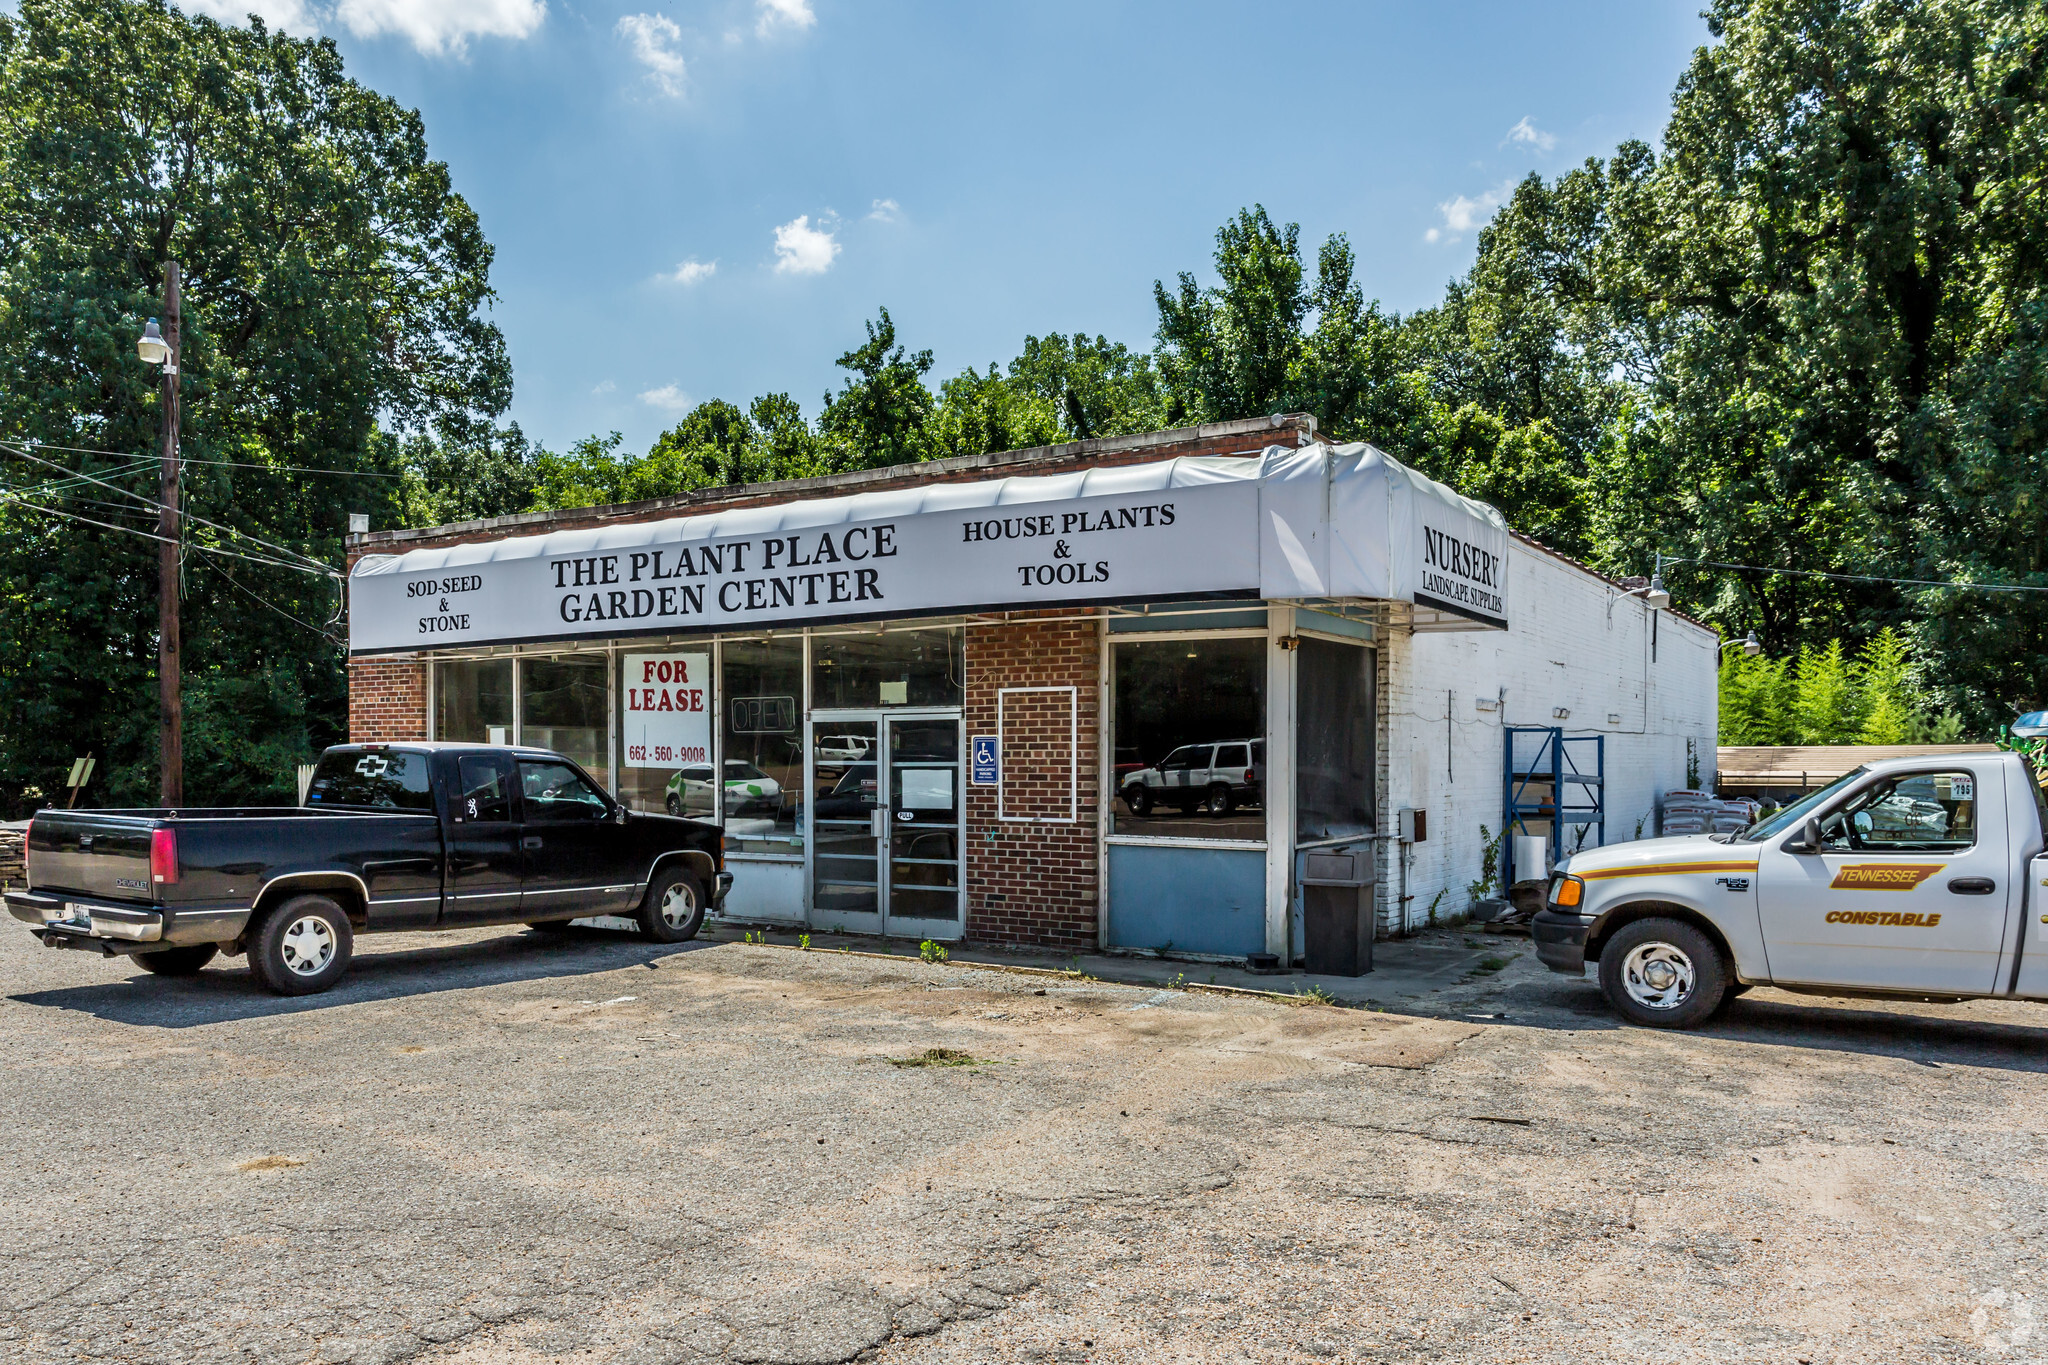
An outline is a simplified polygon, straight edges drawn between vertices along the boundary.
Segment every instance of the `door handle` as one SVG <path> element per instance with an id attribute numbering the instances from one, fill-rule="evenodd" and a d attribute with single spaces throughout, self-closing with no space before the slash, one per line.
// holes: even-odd
<path id="1" fill-rule="evenodd" d="M 1995 893 L 1996 885 L 1993 879 L 1986 877 L 1958 877 L 1950 880 L 1947 885 L 1950 892 L 1963 895 L 1985 895 Z"/>
<path id="2" fill-rule="evenodd" d="M 524 836 L 521 840 L 521 849 L 534 850 L 542 848 L 542 838 L 538 836 Z"/>
<path id="3" fill-rule="evenodd" d="M 871 812 L 871 828 L 872 836 L 879 839 L 883 836 L 884 830 L 885 812 L 881 809 L 877 809 Z"/>

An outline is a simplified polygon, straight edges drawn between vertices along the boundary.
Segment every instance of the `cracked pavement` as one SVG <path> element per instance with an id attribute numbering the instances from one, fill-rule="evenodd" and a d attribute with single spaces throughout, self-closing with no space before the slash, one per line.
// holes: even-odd
<path id="1" fill-rule="evenodd" d="M 481 929 L 367 939 L 338 991 L 298 1001 L 264 995 L 236 962 L 179 982 L 0 934 L 1 1103 L 12 1122 L 1 1209 L 0 1353 L 20 1361 L 574 1362 L 1379 1361 L 1854 1361 L 2035 1359 L 2048 1135 L 2048 1012 L 2023 1004 L 1889 1005 L 1752 992 L 1710 1030 L 1678 1036 L 1620 1027 L 1588 984 L 1551 976 L 1510 943 L 1511 966 L 1432 995 L 1428 1015 L 1386 1013 L 724 943 L 661 947 L 598 929 L 556 938 Z M 896 1066 L 935 1046 L 971 1053 L 973 1066 Z"/>

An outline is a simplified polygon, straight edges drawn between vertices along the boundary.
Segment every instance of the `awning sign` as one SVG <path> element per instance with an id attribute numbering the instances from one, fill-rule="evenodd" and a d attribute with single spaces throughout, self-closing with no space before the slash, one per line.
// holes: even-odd
<path id="1" fill-rule="evenodd" d="M 1076 473 L 945 484 L 599 526 L 362 558 L 349 577 L 351 651 L 361 654 L 588 638 L 615 638 L 1019 609 L 1212 598 L 1404 600 L 1439 607 L 1489 625 L 1505 626 L 1506 528 L 1498 513 L 1428 480 L 1369 446 L 1273 448 L 1257 458 L 1193 457 Z"/>

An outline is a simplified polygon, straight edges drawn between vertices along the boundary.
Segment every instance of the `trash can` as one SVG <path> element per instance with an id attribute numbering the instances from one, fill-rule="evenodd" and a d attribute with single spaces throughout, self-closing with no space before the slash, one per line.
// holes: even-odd
<path id="1" fill-rule="evenodd" d="M 1299 882 L 1302 889 L 1305 968 L 1308 973 L 1355 977 L 1373 971 L 1373 853 L 1367 849 L 1305 852 Z"/>

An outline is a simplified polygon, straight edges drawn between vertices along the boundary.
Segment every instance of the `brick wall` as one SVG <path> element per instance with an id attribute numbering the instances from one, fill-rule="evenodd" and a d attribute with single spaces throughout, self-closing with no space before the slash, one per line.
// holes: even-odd
<path id="1" fill-rule="evenodd" d="M 1069 701 L 1064 692 L 1012 692 L 1002 702 L 1004 805 L 1007 814 L 1065 818 L 1070 806 L 1070 752 L 1078 729 L 1078 806 L 1076 823 L 1021 823 L 999 820 L 996 787 L 969 785 L 966 816 L 967 935 L 970 939 L 1086 949 L 1097 945 L 1099 889 L 1099 719 L 1100 625 L 1093 617 L 1037 613 L 999 624 L 971 625 L 966 629 L 966 724 L 968 737 L 998 735 L 998 693 L 1005 688 L 1074 686 L 1078 726 L 1070 722 Z"/>
<path id="2" fill-rule="evenodd" d="M 427 663 L 421 659 L 353 659 L 349 665 L 349 737 L 352 742 L 423 740 L 427 737 Z"/>

